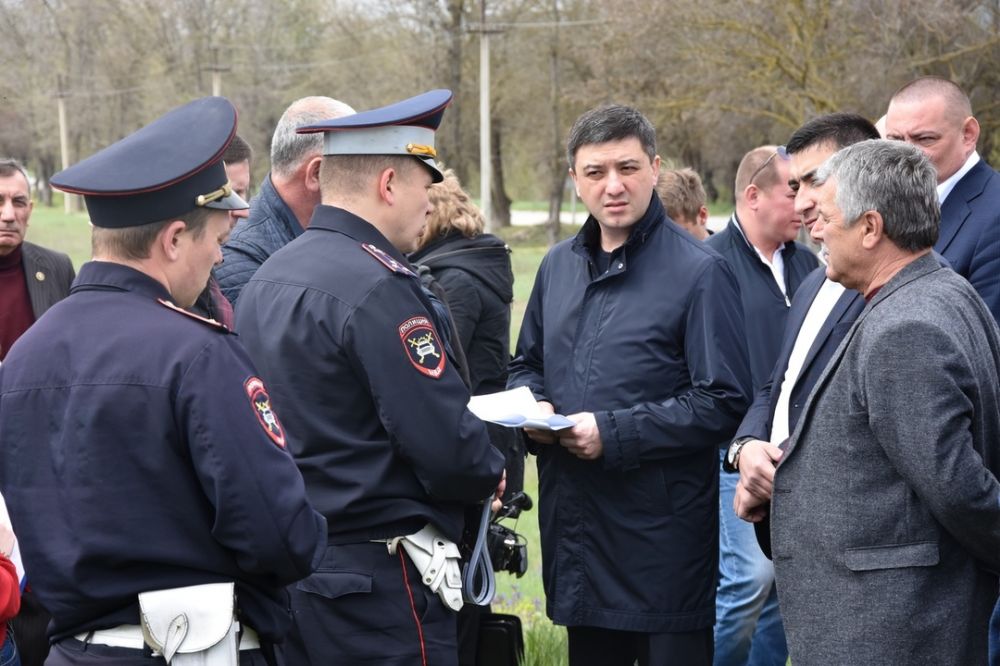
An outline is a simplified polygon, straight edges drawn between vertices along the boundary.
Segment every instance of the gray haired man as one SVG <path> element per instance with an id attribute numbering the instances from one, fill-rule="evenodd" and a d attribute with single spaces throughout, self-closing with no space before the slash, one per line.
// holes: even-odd
<path id="1" fill-rule="evenodd" d="M 215 269 L 214 275 L 227 299 L 235 306 L 242 289 L 257 270 L 269 256 L 302 233 L 308 224 L 314 209 L 321 202 L 319 176 L 323 145 L 321 135 L 295 133 L 298 127 L 353 114 L 355 109 L 342 102 L 327 97 L 311 96 L 294 101 L 282 115 L 273 134 L 270 153 L 271 169 L 261 185 L 259 194 L 251 201 L 249 217 L 238 222 L 223 250 L 224 263 Z"/>
<path id="2" fill-rule="evenodd" d="M 915 147 L 873 139 L 842 149 L 817 171 L 818 205 L 830 278 L 862 293 L 868 303 L 819 379 L 776 470 L 771 510 L 772 551 L 791 659 L 797 665 L 838 663 L 907 663 L 968 664 L 986 661 L 988 620 L 995 597 L 1000 559 L 1000 334 L 987 307 L 967 281 L 941 265 L 929 252 L 937 239 L 940 216 L 934 167 Z"/>

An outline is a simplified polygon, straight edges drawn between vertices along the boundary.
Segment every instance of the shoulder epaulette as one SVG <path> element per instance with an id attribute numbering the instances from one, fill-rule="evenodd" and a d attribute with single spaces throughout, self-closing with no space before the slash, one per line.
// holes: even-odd
<path id="1" fill-rule="evenodd" d="M 360 246 L 383 265 L 393 272 L 416 278 L 418 277 L 411 269 L 391 256 L 383 250 L 369 243 L 364 243 Z"/>
<path id="2" fill-rule="evenodd" d="M 187 316 L 222 332 L 231 332 L 227 326 L 216 320 L 203 317 L 180 307 L 173 303 L 161 298 L 157 299 L 160 304 L 173 311 Z"/>

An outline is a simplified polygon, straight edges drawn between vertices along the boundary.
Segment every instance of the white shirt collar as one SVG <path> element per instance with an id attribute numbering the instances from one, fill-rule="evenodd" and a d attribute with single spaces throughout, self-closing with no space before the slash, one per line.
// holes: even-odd
<path id="1" fill-rule="evenodd" d="M 937 190 L 939 197 L 939 201 L 942 205 L 951 192 L 959 181 L 963 177 L 976 165 L 980 159 L 978 152 L 974 150 L 961 168 L 953 175 L 937 186 Z"/>

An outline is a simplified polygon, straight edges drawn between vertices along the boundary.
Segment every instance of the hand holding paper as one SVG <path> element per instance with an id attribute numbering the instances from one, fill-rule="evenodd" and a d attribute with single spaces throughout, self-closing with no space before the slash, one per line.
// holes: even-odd
<path id="1" fill-rule="evenodd" d="M 542 412 L 530 391 L 527 387 L 520 387 L 512 390 L 472 397 L 467 407 L 480 419 L 509 427 L 520 427 L 554 431 L 574 426 L 574 422 L 564 416 L 556 414 L 547 415 Z"/>

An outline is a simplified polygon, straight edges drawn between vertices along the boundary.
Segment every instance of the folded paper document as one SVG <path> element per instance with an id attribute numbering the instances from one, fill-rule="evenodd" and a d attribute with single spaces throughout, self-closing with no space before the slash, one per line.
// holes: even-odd
<path id="1" fill-rule="evenodd" d="M 526 386 L 511 390 L 472 397 L 468 405 L 470 411 L 483 420 L 509 427 L 524 427 L 545 430 L 559 430 L 574 426 L 574 422 L 562 415 L 544 415 L 530 391 Z"/>

